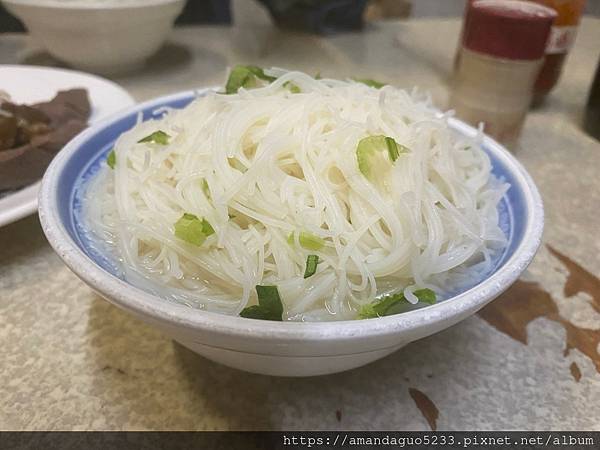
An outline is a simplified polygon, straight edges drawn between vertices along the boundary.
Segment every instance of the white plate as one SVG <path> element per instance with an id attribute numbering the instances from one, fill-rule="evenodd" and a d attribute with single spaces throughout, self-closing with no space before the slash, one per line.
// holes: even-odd
<path id="1" fill-rule="evenodd" d="M 45 101 L 52 99 L 57 91 L 80 87 L 87 89 L 92 108 L 89 123 L 93 124 L 106 117 L 122 109 L 135 104 L 134 100 L 123 88 L 108 80 L 86 73 L 69 70 L 21 65 L 0 65 L 0 90 L 6 91 L 13 102 L 27 104 Z M 40 181 L 32 185 L 0 198 L 0 227 L 20 219 L 35 212 L 37 208 L 37 197 Z"/>

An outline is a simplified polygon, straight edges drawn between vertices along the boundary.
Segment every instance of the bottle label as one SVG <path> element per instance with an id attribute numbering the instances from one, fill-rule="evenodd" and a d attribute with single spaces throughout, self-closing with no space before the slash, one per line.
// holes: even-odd
<path id="1" fill-rule="evenodd" d="M 551 30 L 546 49 L 546 54 L 556 54 L 567 53 L 573 45 L 576 37 L 577 30 L 578 26 L 553 26 Z"/>

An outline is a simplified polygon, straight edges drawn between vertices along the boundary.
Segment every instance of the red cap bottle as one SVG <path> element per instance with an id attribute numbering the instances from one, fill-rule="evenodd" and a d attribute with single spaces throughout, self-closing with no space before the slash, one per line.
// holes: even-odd
<path id="1" fill-rule="evenodd" d="M 557 15 L 553 10 L 538 4 L 520 1 L 496 0 L 479 0 L 472 4 L 465 30 L 464 41 L 464 47 L 474 51 L 505 59 L 518 60 L 535 60 L 543 57 L 552 24 Z"/>
<path id="2" fill-rule="evenodd" d="M 516 143 L 532 97 L 533 87 L 542 62 L 551 27 L 556 15 L 554 10 L 535 3 L 512 0 L 480 0 L 472 3 L 466 19 L 460 59 L 456 70 L 455 83 L 451 98 L 451 104 L 458 116 L 475 125 L 481 122 L 485 123 L 485 132 L 510 146 Z"/>

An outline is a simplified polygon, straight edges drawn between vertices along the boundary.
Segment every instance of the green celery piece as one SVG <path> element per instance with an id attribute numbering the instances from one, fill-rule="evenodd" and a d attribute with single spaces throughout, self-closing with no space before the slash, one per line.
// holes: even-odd
<path id="1" fill-rule="evenodd" d="M 110 153 L 108 155 L 106 159 L 107 165 L 113 170 L 116 164 L 116 155 L 114 149 L 112 149 Z"/>
<path id="2" fill-rule="evenodd" d="M 162 145 L 168 145 L 170 137 L 167 133 L 161 130 L 158 130 L 145 137 L 138 141 L 138 143 L 154 143 Z"/>
<path id="3" fill-rule="evenodd" d="M 403 311 L 397 309 L 402 305 L 410 306 L 410 302 L 406 299 L 403 293 L 397 293 L 395 294 L 387 295 L 376 301 L 361 307 L 359 311 L 359 318 L 364 319 L 392 315 Z M 418 298 L 420 303 L 434 304 L 436 301 L 436 297 L 435 292 L 430 289 L 426 288 L 414 291 L 414 295 Z"/>
<path id="4" fill-rule="evenodd" d="M 258 297 L 258 305 L 254 305 L 243 309 L 240 313 L 240 317 L 276 321 L 282 321 L 283 306 L 276 286 L 267 286 L 257 285 L 256 289 Z"/>
<path id="5" fill-rule="evenodd" d="M 395 162 L 399 156 L 400 153 L 406 153 L 409 151 L 407 147 L 397 143 L 393 138 L 381 135 L 367 136 L 359 141 L 356 152 L 359 169 L 362 174 L 369 179 L 373 179 L 377 174 L 373 173 L 373 159 L 378 152 L 387 150 L 388 156 L 391 162 Z"/>
<path id="6" fill-rule="evenodd" d="M 373 88 L 380 89 L 386 85 L 387 84 L 372 79 L 362 78 L 354 78 L 354 81 L 361 83 Z"/>
<path id="7" fill-rule="evenodd" d="M 318 255 L 317 255 L 312 254 L 307 256 L 306 266 L 304 276 L 305 279 L 310 277 L 316 273 L 317 267 L 319 260 L 319 259 Z"/>
<path id="8" fill-rule="evenodd" d="M 197 246 L 201 246 L 209 235 L 214 233 L 214 231 L 208 222 L 204 219 L 200 220 L 197 216 L 185 212 L 180 219 L 175 224 L 175 236 L 184 241 Z M 207 235 L 208 231 L 213 231 L 208 234 Z"/>
<path id="9" fill-rule="evenodd" d="M 226 94 L 236 94 L 241 87 L 249 88 L 256 87 L 258 79 L 270 82 L 274 81 L 277 78 L 266 75 L 263 69 L 259 67 L 250 65 L 246 66 L 242 65 L 238 65 L 233 67 L 229 75 L 225 88 Z"/>
<path id="10" fill-rule="evenodd" d="M 299 235 L 299 242 L 302 247 L 309 250 L 318 250 L 322 249 L 325 245 L 325 240 L 308 232 L 301 231 Z M 294 237 L 294 233 L 290 233 L 287 239 L 288 244 L 294 245 L 295 242 Z"/>

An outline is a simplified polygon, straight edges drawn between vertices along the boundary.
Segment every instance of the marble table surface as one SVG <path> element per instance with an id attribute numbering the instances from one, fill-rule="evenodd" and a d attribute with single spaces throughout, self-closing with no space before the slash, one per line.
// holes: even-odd
<path id="1" fill-rule="evenodd" d="M 186 430 L 375 429 L 419 430 L 576 429 L 600 430 L 600 241 L 598 212 L 600 208 L 600 143 L 581 131 L 582 112 L 600 50 L 600 19 L 585 18 L 562 80 L 545 105 L 529 113 L 517 154 L 537 183 L 545 202 L 546 226 L 543 245 L 529 269 L 512 288 L 478 314 L 445 331 L 412 344 L 386 358 L 365 367 L 334 375 L 302 379 L 274 378 L 240 372 L 205 360 L 97 296 L 65 267 L 46 242 L 36 215 L 0 229 L 0 430 Z M 169 43 L 140 72 L 114 78 L 139 100 L 181 90 L 222 83 L 228 65 L 243 63 L 293 68 L 334 77 L 369 77 L 407 87 L 418 86 L 431 92 L 436 102 L 444 108 L 460 21 L 430 19 L 372 24 L 364 32 L 325 37 L 286 33 L 266 26 L 180 28 L 173 33 Z M 0 63 L 60 65 L 23 36 L 0 34 Z"/>

